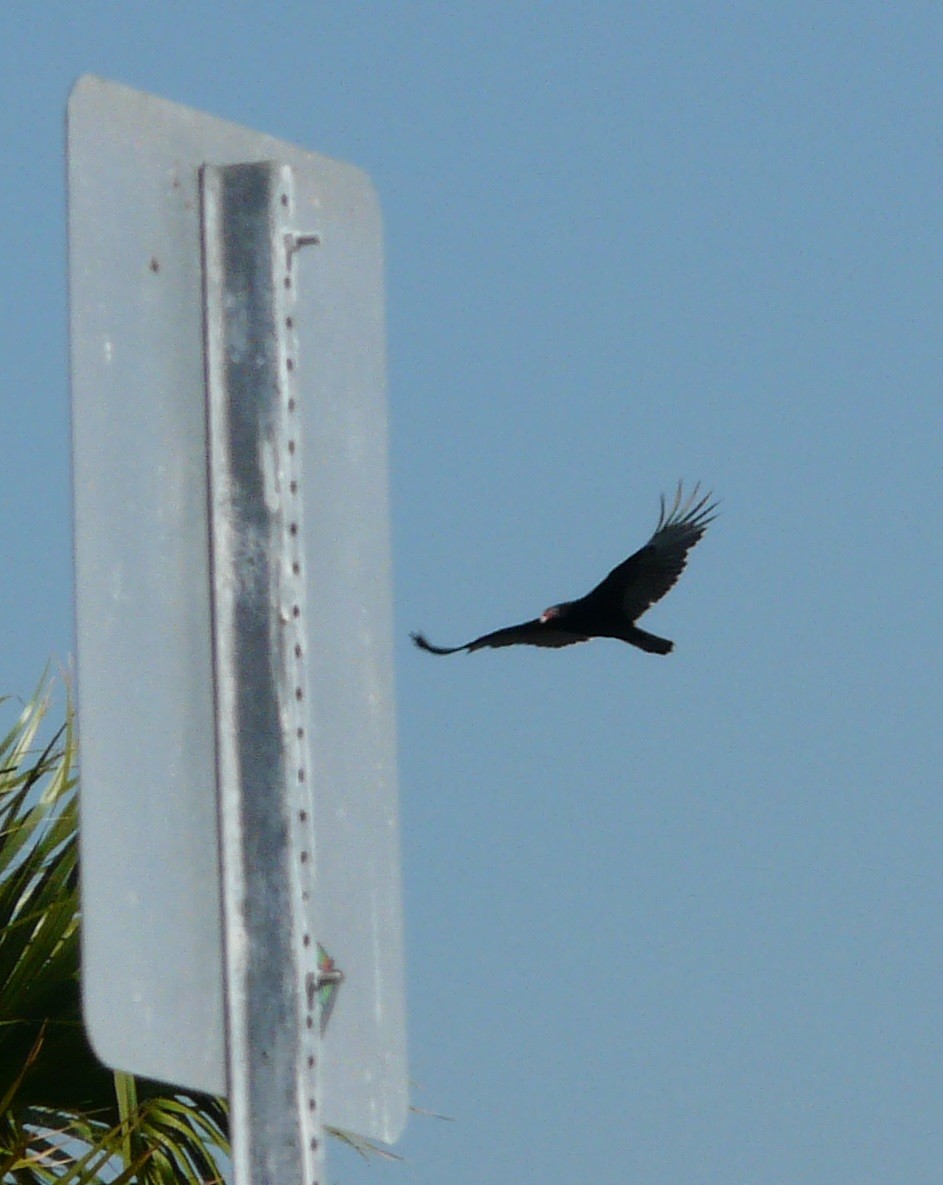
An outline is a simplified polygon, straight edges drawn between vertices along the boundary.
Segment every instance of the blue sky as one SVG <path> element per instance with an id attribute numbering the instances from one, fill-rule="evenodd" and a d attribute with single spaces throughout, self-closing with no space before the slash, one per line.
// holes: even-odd
<path id="1" fill-rule="evenodd" d="M 188 4 L 9 5 L 0 49 L 5 453 L 0 476 L 4 552 L 0 691 L 28 695 L 47 662 L 66 663 L 72 647 L 63 134 L 64 101 L 76 76 L 92 71 L 361 165 L 377 183 L 386 229 L 398 699 L 411 1058 L 415 1102 L 454 1121 L 415 1116 L 399 1149 L 406 1167 L 371 1165 L 332 1147 L 329 1178 L 340 1182 L 643 1181 L 648 1185 L 934 1180 L 943 1152 L 941 797 L 940 438 L 943 300 L 943 14 L 928 5 L 821 4 L 271 5 L 221 7 L 198 0 Z M 678 587 L 642 623 L 678 645 L 664 660 L 603 640 L 555 653 L 514 649 L 436 660 L 413 649 L 410 628 L 452 644 L 581 593 L 648 537 L 661 493 L 682 477 L 712 484 L 723 506 Z"/>

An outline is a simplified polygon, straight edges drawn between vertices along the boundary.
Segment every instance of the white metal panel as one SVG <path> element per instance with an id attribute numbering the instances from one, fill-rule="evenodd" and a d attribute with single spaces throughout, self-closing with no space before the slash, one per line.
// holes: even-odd
<path id="1" fill-rule="evenodd" d="M 106 1063 L 213 1093 L 225 1091 L 221 953 L 211 669 L 199 190 L 199 166 L 268 159 L 292 166 L 299 232 L 317 232 L 322 244 L 296 256 L 298 383 L 304 418 L 304 541 L 308 581 L 309 729 L 317 788 L 318 904 L 313 929 L 344 975 L 323 1046 L 324 1122 L 384 1140 L 395 1140 L 405 1123 L 407 1100 L 392 663 L 381 228 L 378 204 L 370 180 L 356 168 L 122 86 L 86 76 L 77 83 L 69 102 L 69 229 L 85 1012 L 92 1040 Z"/>

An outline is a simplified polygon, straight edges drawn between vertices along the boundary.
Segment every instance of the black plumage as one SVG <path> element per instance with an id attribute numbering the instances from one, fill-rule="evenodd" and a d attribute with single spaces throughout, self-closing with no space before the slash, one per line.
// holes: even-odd
<path id="1" fill-rule="evenodd" d="M 662 495 L 659 519 L 653 535 L 645 545 L 617 566 L 593 589 L 580 599 L 552 606 L 535 619 L 500 629 L 455 647 L 433 646 L 421 632 L 410 635 L 419 648 L 438 655 L 518 644 L 559 647 L 597 637 L 608 637 L 624 641 L 648 652 L 665 655 L 673 649 L 673 642 L 642 630 L 634 622 L 673 587 L 684 568 L 689 550 L 697 543 L 715 516 L 716 502 L 710 502 L 710 493 L 700 498 L 698 485 L 685 502 L 680 482 L 669 510 Z"/>

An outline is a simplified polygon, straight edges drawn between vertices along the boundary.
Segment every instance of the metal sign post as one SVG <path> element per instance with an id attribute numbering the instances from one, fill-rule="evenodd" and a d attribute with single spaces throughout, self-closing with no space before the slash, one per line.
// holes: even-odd
<path id="1" fill-rule="evenodd" d="M 298 241 L 292 229 L 293 188 L 290 168 L 264 163 L 202 168 L 202 195 L 213 632 L 229 1090 L 236 1180 L 241 1185 L 278 1185 L 286 1181 L 318 1185 L 322 1160 L 318 1087 L 320 1020 L 317 942 L 308 925 L 315 896 L 312 779 L 305 710 L 307 696 L 300 411 L 293 375 L 295 357 L 293 256 Z"/>
<path id="2" fill-rule="evenodd" d="M 408 1108 L 395 742 L 381 217 L 371 179 L 354 166 L 131 88 L 88 76 L 76 82 L 68 107 L 69 260 L 82 920 L 83 1014 L 91 1042 L 103 1063 L 212 1095 L 231 1092 L 235 1159 L 241 1181 L 304 1184 L 317 1180 L 321 1125 L 393 1144 L 404 1129 Z"/>

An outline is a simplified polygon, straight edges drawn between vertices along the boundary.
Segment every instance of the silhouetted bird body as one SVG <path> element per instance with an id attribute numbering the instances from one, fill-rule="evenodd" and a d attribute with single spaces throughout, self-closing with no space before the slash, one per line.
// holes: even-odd
<path id="1" fill-rule="evenodd" d="M 667 654 L 674 648 L 672 642 L 642 630 L 634 622 L 673 587 L 685 566 L 688 551 L 696 544 L 713 518 L 717 503 L 710 503 L 710 493 L 698 499 L 699 485 L 684 503 L 680 482 L 670 511 L 662 495 L 658 524 L 648 543 L 612 570 L 598 585 L 582 598 L 552 606 L 535 619 L 494 631 L 462 645 L 448 648 L 433 646 L 420 632 L 411 635 L 418 647 L 437 655 L 519 644 L 559 647 L 597 637 L 608 637 L 624 641 L 650 653 Z"/>

